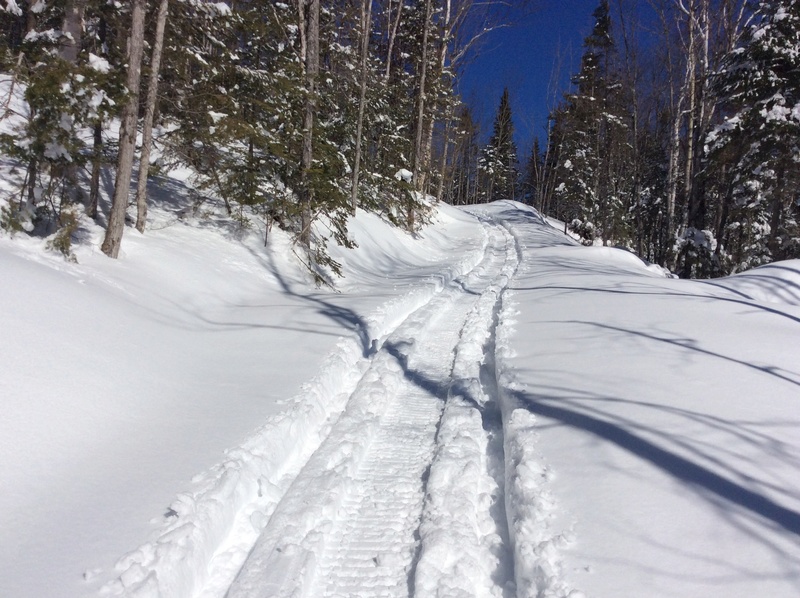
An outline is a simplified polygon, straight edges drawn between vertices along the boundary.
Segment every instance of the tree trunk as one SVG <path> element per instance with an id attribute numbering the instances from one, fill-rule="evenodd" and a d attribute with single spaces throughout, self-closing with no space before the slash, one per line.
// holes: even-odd
<path id="1" fill-rule="evenodd" d="M 688 225 L 689 207 L 689 199 L 692 195 L 696 126 L 697 92 L 696 56 L 695 51 L 696 36 L 693 23 L 694 17 L 690 15 L 689 52 L 687 58 L 686 76 L 687 88 L 686 97 L 688 101 L 687 115 L 688 119 L 686 131 L 687 145 L 684 167 L 684 183 L 683 198 L 685 207 L 681 229 L 685 229 Z"/>
<path id="2" fill-rule="evenodd" d="M 99 192 L 100 173 L 101 171 L 103 146 L 102 137 L 102 123 L 99 119 L 94 125 L 93 138 L 92 172 L 91 177 L 89 198 L 88 200 L 87 213 L 91 218 L 96 219 L 98 214 Z"/>
<path id="3" fill-rule="evenodd" d="M 143 128 L 143 139 L 140 160 L 136 199 L 137 207 L 137 215 L 136 228 L 143 234 L 146 225 L 147 207 L 147 183 L 149 172 L 150 158 L 152 143 L 152 132 L 158 89 L 159 75 L 165 28 L 167 17 L 169 0 L 160 0 L 154 45 L 151 60 L 151 70 L 147 94 Z"/>
<path id="4" fill-rule="evenodd" d="M 431 0 L 426 0 L 426 12 L 420 61 L 420 72 L 418 96 L 418 107 L 416 121 L 416 136 L 412 183 L 415 191 L 421 191 L 424 184 L 422 169 L 423 167 L 423 138 L 425 130 L 426 86 L 427 67 L 428 57 L 428 41 L 430 29 L 430 24 L 432 12 L 432 4 Z"/>
<path id="5" fill-rule="evenodd" d="M 733 177 L 730 177 L 724 197 L 720 212 L 716 229 L 716 242 L 715 255 L 719 258 L 725 239 L 725 233 L 731 205 L 733 204 L 733 194 L 734 186 Z M 724 167 L 722 173 L 723 178 L 728 178 L 729 176 Z"/>
<path id="6" fill-rule="evenodd" d="M 59 47 L 59 57 L 72 65 L 76 65 L 81 45 L 83 30 L 83 19 L 87 0 L 69 0 L 65 8 L 65 14 L 62 26 L 64 42 Z M 69 193 L 73 200 L 83 196 L 77 180 L 77 168 L 74 163 L 67 165 L 64 169 L 64 177 L 68 183 Z"/>
<path id="7" fill-rule="evenodd" d="M 320 5 L 319 0 L 311 0 L 306 15 L 307 22 L 306 37 L 306 58 L 305 62 L 306 80 L 306 93 L 302 151 L 301 174 L 302 195 L 301 200 L 301 222 L 300 241 L 309 250 L 311 245 L 311 222 L 313 198 L 313 191 L 310 179 L 310 173 L 313 162 L 313 138 L 314 116 L 316 109 L 316 81 L 319 71 L 319 25 Z"/>
<path id="8" fill-rule="evenodd" d="M 404 0 L 398 0 L 398 7 L 396 17 L 389 33 L 388 45 L 386 61 L 386 66 L 384 80 L 388 81 L 391 73 L 392 59 L 392 55 L 395 42 L 401 18 L 404 5 Z M 390 0 L 389 5 L 391 13 L 391 0 Z"/>
<path id="9" fill-rule="evenodd" d="M 449 150 L 451 143 L 450 138 L 452 131 L 451 123 L 453 118 L 452 107 L 448 109 L 447 119 L 443 139 L 442 153 L 440 163 L 440 174 L 436 194 L 437 201 L 442 201 L 444 194 L 445 179 L 448 174 L 448 160 Z"/>
<path id="10" fill-rule="evenodd" d="M 298 26 L 300 46 L 300 58 L 303 69 L 306 69 L 307 51 L 307 35 L 306 4 L 309 0 L 297 0 L 298 10 Z"/>
<path id="11" fill-rule="evenodd" d="M 363 124 L 368 78 L 368 55 L 372 16 L 372 0 L 363 0 L 361 7 L 362 32 L 360 66 L 360 90 L 354 163 L 353 170 L 351 196 L 352 212 L 354 216 L 357 208 L 357 202 L 362 143 Z"/>
<path id="12" fill-rule="evenodd" d="M 775 260 L 782 259 L 780 255 L 780 240 L 779 233 L 781 228 L 783 207 L 784 203 L 783 199 L 785 192 L 785 166 L 781 165 L 777 170 L 776 175 L 776 189 L 771 200 L 770 231 L 767 243 L 773 261 Z"/>
<path id="13" fill-rule="evenodd" d="M 81 43 L 83 28 L 83 18 L 87 0 L 72 0 L 67 3 L 62 29 L 65 35 L 65 42 L 60 45 L 59 52 L 59 56 L 64 60 L 72 64 L 76 64 Z"/>
<path id="14" fill-rule="evenodd" d="M 697 27 L 700 38 L 700 56 L 699 65 L 700 71 L 697 75 L 700 79 L 695 91 L 697 116 L 695 123 L 691 174 L 693 178 L 688 200 L 688 226 L 699 230 L 706 229 L 706 208 L 705 187 L 702 174 L 703 153 L 701 150 L 703 141 L 708 132 L 711 116 L 714 107 L 709 82 L 711 74 L 710 59 L 710 15 L 709 0 L 703 0 L 700 7 L 700 15 Z"/>
<path id="15" fill-rule="evenodd" d="M 452 6 L 452 0 L 445 0 L 444 5 L 444 13 L 440 27 L 440 43 L 437 67 L 434 75 L 438 80 L 442 77 L 447 59 L 448 45 L 450 34 Z M 432 157 L 434 121 L 434 115 L 431 115 L 427 125 L 425 147 L 423 153 L 423 170 L 427 173 L 430 169 L 433 162 Z M 441 182 L 444 176 L 444 165 L 439 173 Z M 437 189 L 436 197 L 439 197 L 440 193 L 441 183 Z M 447 142 L 447 138 L 445 135 L 444 141 L 445 149 Z M 444 148 L 442 153 L 447 153 Z"/>
<path id="16" fill-rule="evenodd" d="M 142 57 L 144 44 L 144 23 L 146 0 L 132 0 L 131 30 L 128 42 L 128 68 L 126 85 L 128 93 L 128 100 L 123 110 L 120 133 L 119 152 L 114 192 L 111 211 L 105 237 L 101 249 L 108 257 L 117 258 L 123 235 L 135 149 L 137 130 L 139 89 Z"/>

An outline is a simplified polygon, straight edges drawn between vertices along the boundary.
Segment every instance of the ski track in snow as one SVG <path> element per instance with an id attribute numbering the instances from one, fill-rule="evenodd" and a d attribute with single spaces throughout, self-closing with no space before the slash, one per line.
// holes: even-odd
<path id="1" fill-rule="evenodd" d="M 411 315 L 435 300 L 483 259 L 487 250 L 488 236 L 485 231 L 482 245 L 455 264 L 431 276 L 429 284 L 388 302 L 364 320 L 357 338 L 343 338 L 325 361 L 319 373 L 289 402 L 287 412 L 271 419 L 241 445 L 226 452 L 226 461 L 195 477 L 193 491 L 179 494 L 168 510 L 166 521 L 150 540 L 122 557 L 115 566 L 118 576 L 100 588 L 100 596 L 182 597 L 214 598 L 224 595 L 259 536 L 260 532 L 300 471 L 328 434 L 333 424 L 346 407 L 348 399 L 366 372 L 375 371 L 374 361 L 386 357 L 376 350 L 388 336 Z M 365 352 L 365 339 L 371 339 L 372 352 Z"/>
<path id="2" fill-rule="evenodd" d="M 430 301 L 416 310 L 383 341 L 351 395 L 345 410 L 279 502 L 226 595 L 230 598 L 257 596 L 502 596 L 513 590 L 502 490 L 503 472 L 497 454 L 500 430 L 491 352 L 500 297 L 518 263 L 514 238 L 501 226 L 483 220 L 489 238 L 482 261 L 469 272 L 449 282 Z"/>

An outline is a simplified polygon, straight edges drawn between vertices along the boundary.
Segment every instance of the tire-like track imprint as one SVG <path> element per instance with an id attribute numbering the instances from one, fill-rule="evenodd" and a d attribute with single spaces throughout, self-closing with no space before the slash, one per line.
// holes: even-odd
<path id="1" fill-rule="evenodd" d="M 473 270 L 452 282 L 431 301 L 409 316 L 382 344 L 349 400 L 346 409 L 280 501 L 227 594 L 228 598 L 264 596 L 309 597 L 334 596 L 409 596 L 415 594 L 415 571 L 420 551 L 420 525 L 426 500 L 426 485 L 434 456 L 441 452 L 436 441 L 445 402 L 451 392 L 458 354 L 470 354 L 461 345 L 489 337 L 494 333 L 494 308 L 516 262 L 512 237 L 500 226 L 486 222 L 489 239 L 483 259 Z"/>

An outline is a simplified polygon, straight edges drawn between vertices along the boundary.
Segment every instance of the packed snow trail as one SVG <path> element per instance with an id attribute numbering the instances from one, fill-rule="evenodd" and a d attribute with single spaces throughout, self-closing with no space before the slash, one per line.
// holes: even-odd
<path id="1" fill-rule="evenodd" d="M 456 534 L 449 542 L 441 536 L 449 533 L 447 526 L 437 526 L 434 508 L 425 508 L 426 500 L 430 503 L 446 495 L 447 483 L 425 492 L 432 465 L 439 466 L 439 478 L 445 482 L 452 477 L 441 474 L 442 445 L 437 448 L 437 431 L 443 426 L 442 413 L 448 394 L 466 395 L 460 391 L 451 394 L 455 375 L 463 382 L 478 378 L 485 346 L 494 329 L 496 304 L 517 263 L 513 239 L 504 228 L 486 221 L 489 238 L 484 257 L 474 269 L 450 283 L 428 303 L 413 313 L 381 344 L 349 400 L 346 409 L 280 501 L 227 594 L 229 598 L 264 596 L 375 596 L 448 595 L 449 576 L 430 567 L 425 575 L 415 576 L 421 548 L 451 545 L 456 553 L 466 539 Z M 488 562 L 496 561 L 505 535 L 503 518 L 481 523 L 482 532 L 466 555 L 479 560 L 482 549 Z M 507 578 L 502 578 L 500 587 L 493 587 L 497 562 L 473 590 L 473 595 L 501 595 Z M 488 506 L 477 485 L 474 512 L 463 515 L 477 520 Z M 482 409 L 492 398 L 481 394 L 481 400 L 471 399 Z M 428 534 L 420 540 L 424 507 Z M 495 484 L 495 501 L 503 503 Z M 462 458 L 467 465 L 471 457 L 466 452 Z M 474 459 L 488 460 L 484 452 Z"/>

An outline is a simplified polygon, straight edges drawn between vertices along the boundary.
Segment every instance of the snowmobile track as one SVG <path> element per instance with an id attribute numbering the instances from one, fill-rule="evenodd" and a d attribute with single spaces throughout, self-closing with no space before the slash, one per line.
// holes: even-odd
<path id="1" fill-rule="evenodd" d="M 468 273 L 456 279 L 401 323 L 379 348 L 351 396 L 345 410 L 284 495 L 226 595 L 230 598 L 261 596 L 310 597 L 326 596 L 399 597 L 415 595 L 415 572 L 421 549 L 420 528 L 425 504 L 428 475 L 437 452 L 437 433 L 458 366 L 458 357 L 475 353 L 461 346 L 482 339 L 474 374 L 477 379 L 487 337 L 493 336 L 495 308 L 516 264 L 512 238 L 503 227 L 484 221 L 489 239 L 482 261 Z"/>

